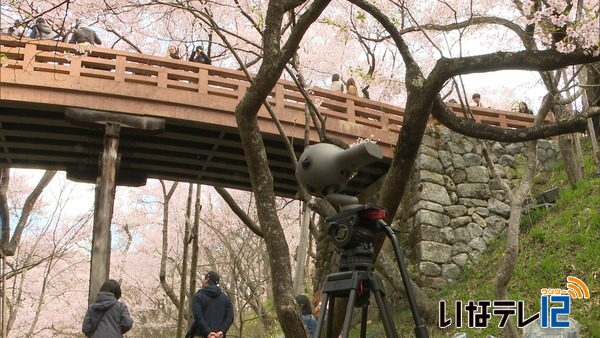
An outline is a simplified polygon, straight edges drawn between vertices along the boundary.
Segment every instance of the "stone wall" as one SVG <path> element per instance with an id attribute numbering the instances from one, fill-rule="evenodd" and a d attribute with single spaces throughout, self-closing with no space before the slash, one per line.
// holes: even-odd
<path id="1" fill-rule="evenodd" d="M 429 126 L 424 136 L 409 188 L 400 210 L 401 227 L 404 233 L 399 237 L 406 251 L 406 256 L 416 268 L 417 283 L 431 291 L 438 289 L 456 280 L 461 273 L 463 267 L 478 261 L 492 239 L 497 238 L 505 229 L 510 210 L 505 194 L 496 180 L 491 177 L 482 153 L 482 147 L 479 141 L 453 132 L 443 127 Z M 491 147 L 491 156 L 498 172 L 502 178 L 510 183 L 517 182 L 517 176 L 526 160 L 522 153 L 525 143 L 503 144 L 496 142 Z M 557 141 L 540 140 L 538 144 L 538 169 L 543 177 L 545 171 L 557 164 L 560 158 Z"/>

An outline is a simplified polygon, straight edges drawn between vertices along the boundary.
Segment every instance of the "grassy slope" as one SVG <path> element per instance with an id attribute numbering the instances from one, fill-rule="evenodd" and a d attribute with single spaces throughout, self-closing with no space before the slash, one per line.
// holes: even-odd
<path id="1" fill-rule="evenodd" d="M 547 212 L 541 212 L 524 217 L 521 223 L 520 252 L 517 266 L 509 286 L 509 299 L 514 300 L 525 300 L 526 318 L 539 311 L 540 289 L 545 287 L 565 289 L 566 277 L 570 275 L 578 277 L 584 281 L 590 290 L 592 298 L 572 300 L 571 314 L 581 325 L 581 337 L 600 337 L 600 177 L 594 176 L 595 166 L 591 158 L 586 158 L 587 178 L 575 189 L 570 188 L 563 168 L 558 168 L 552 174 L 547 188 L 560 187 L 560 196 L 555 205 Z M 490 247 L 481 261 L 466 272 L 459 282 L 440 292 L 438 297 L 447 301 L 449 317 L 454 315 L 454 301 L 461 300 L 465 303 L 469 300 L 493 299 L 493 289 L 492 280 L 503 254 L 505 242 L 504 238 L 499 238 Z M 429 337 L 451 337 L 458 332 L 467 332 L 469 338 L 476 337 L 484 337 L 488 334 L 502 338 L 502 330 L 497 328 L 499 317 L 493 317 L 489 324 L 494 328 L 482 329 L 465 329 L 466 315 L 463 310 L 463 328 L 437 329 L 437 322 L 428 324 Z M 409 311 L 397 316 L 396 325 L 400 337 L 412 337 L 414 326 Z M 369 331 L 374 333 L 372 337 L 385 336 L 380 325 L 374 324 Z"/>

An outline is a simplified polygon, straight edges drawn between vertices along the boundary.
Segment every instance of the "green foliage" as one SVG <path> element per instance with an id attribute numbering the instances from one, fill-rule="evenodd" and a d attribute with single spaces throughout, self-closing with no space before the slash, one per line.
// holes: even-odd
<path id="1" fill-rule="evenodd" d="M 356 20 L 360 22 L 364 22 L 363 23 L 366 21 L 366 17 L 364 12 L 362 11 L 358 11 L 356 16 Z"/>

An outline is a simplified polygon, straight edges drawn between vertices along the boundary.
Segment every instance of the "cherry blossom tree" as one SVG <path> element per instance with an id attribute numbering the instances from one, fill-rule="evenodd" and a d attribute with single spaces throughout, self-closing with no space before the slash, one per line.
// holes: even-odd
<path id="1" fill-rule="evenodd" d="M 27 337 L 34 336 L 51 336 L 59 332 L 73 332 L 72 318 L 82 315 L 79 306 L 74 304 L 79 300 L 84 300 L 84 292 L 77 292 L 79 283 L 85 284 L 89 277 L 78 272 L 85 271 L 86 253 L 82 247 L 90 230 L 90 220 L 93 214 L 90 207 L 78 206 L 79 213 L 72 213 L 73 204 L 74 184 L 67 182 L 63 177 L 56 180 L 42 192 L 38 193 L 33 204 L 31 191 L 36 192 L 40 187 L 39 183 L 35 188 L 30 184 L 41 177 L 43 181 L 48 178 L 48 173 L 34 174 L 30 171 L 11 175 L 10 184 L 6 184 L 4 193 L 11 211 L 11 218 L 21 220 L 27 215 L 26 220 L 18 222 L 22 228 L 12 256 L 4 257 L 5 265 L 2 275 L 4 296 L 3 301 L 8 311 L 3 317 L 3 329 L 17 336 Z M 58 312 L 62 316 L 54 316 Z"/>
<path id="2" fill-rule="evenodd" d="M 235 109 L 241 139 L 246 156 L 256 204 L 258 223 L 264 236 L 270 270 L 277 315 L 288 337 L 306 335 L 295 303 L 289 258 L 290 250 L 278 214 L 266 153 L 257 121 L 257 113 L 279 78 L 296 76 L 292 71 L 282 75 L 291 59 L 300 60 L 296 64 L 308 86 L 323 85 L 334 69 L 345 76 L 367 74 L 361 78 L 369 88 L 371 98 L 404 105 L 406 109 L 403 125 L 394 148 L 394 157 L 376 203 L 390 211 L 390 223 L 403 198 L 428 119 L 432 116 L 445 126 L 464 135 L 482 139 L 506 142 L 526 141 L 584 130 L 590 117 L 600 114 L 598 106 L 592 106 L 570 120 L 518 130 L 503 129 L 455 116 L 441 99 L 450 93 L 465 98 L 468 93 L 486 86 L 491 100 L 500 108 L 508 100 L 500 96 L 493 98 L 494 84 L 468 81 L 478 74 L 514 70 L 529 74 L 563 69 L 568 66 L 600 61 L 598 25 L 598 4 L 596 0 L 568 1 L 504 1 L 471 3 L 462 1 L 427 2 L 363 1 L 296 0 L 203 2 L 183 2 L 167 0 L 96 2 L 67 2 L 34 2 L 9 6 L 5 20 L 43 15 L 52 18 L 54 26 L 65 37 L 75 18 L 81 16 L 94 17 L 93 27 L 102 28 L 109 44 L 119 48 L 139 50 L 148 53 L 161 53 L 169 43 L 189 48 L 190 44 L 209 43 L 216 65 L 246 69 L 254 73 L 250 87 Z M 312 205 L 324 217 L 336 211 L 323 200 Z M 418 296 L 421 308 L 427 311 L 427 299 Z M 307 202 L 311 198 L 300 188 L 299 198 Z M 290 161 L 296 162 L 295 154 L 290 150 Z M 537 120 L 544 120 L 545 113 L 541 110 Z M 330 52 L 322 56 L 323 47 Z"/>

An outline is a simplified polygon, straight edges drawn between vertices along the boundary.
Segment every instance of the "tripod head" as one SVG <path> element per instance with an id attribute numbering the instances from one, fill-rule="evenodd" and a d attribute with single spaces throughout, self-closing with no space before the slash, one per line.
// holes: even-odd
<path id="1" fill-rule="evenodd" d="M 366 204 L 347 209 L 333 216 L 326 219 L 328 226 L 327 232 L 336 248 L 340 251 L 340 262 L 339 271 L 358 270 L 372 271 L 374 252 L 373 244 L 377 233 L 384 231 L 381 221 L 386 215 L 386 210 L 370 204 Z"/>

